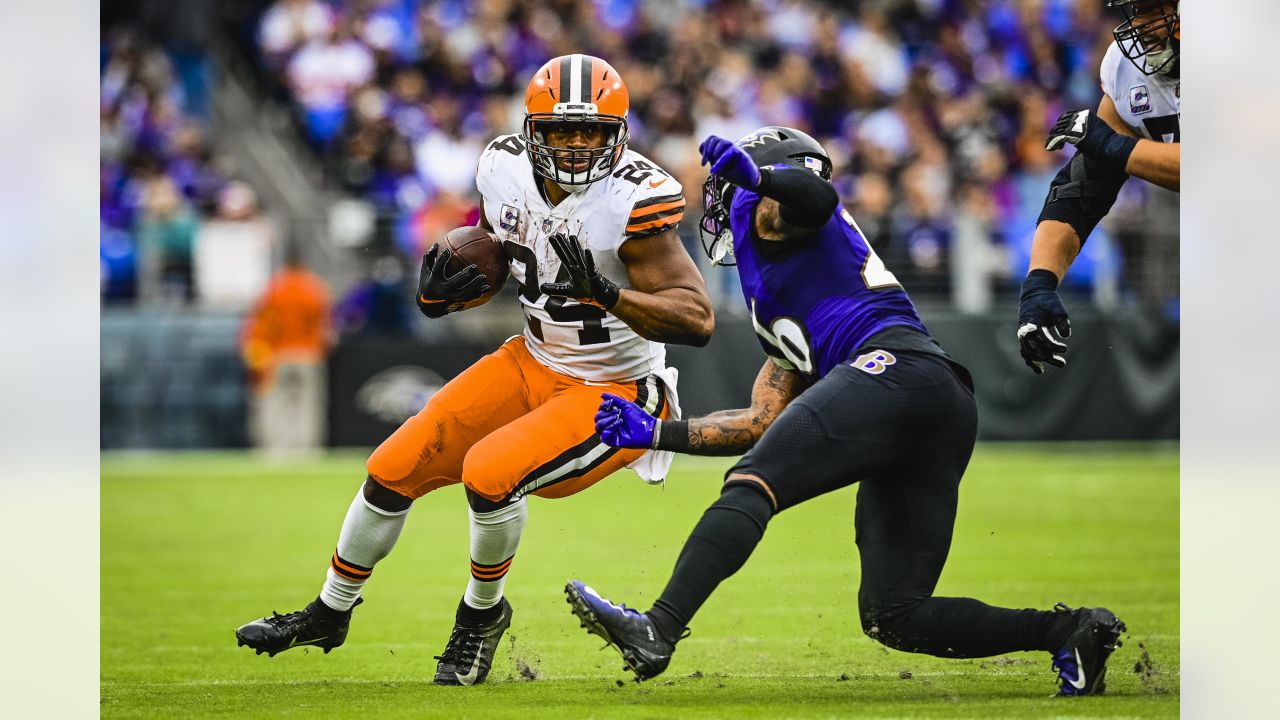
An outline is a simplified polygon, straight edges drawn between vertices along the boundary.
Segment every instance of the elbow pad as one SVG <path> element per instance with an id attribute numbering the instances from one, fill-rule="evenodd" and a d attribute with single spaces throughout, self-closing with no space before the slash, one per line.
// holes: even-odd
<path id="1" fill-rule="evenodd" d="M 1047 220 L 1054 220 L 1066 223 L 1075 230 L 1082 246 L 1098 223 L 1110 210 L 1121 187 L 1128 177 L 1123 171 L 1088 158 L 1078 152 L 1059 172 L 1053 180 L 1037 223 Z"/>
<path id="2" fill-rule="evenodd" d="M 832 184 L 812 171 L 799 168 L 783 166 L 761 168 L 761 182 L 756 192 L 762 196 L 777 200 L 780 205 L 780 216 L 786 224 L 805 229 L 817 229 L 825 225 L 838 205 L 838 195 Z"/>

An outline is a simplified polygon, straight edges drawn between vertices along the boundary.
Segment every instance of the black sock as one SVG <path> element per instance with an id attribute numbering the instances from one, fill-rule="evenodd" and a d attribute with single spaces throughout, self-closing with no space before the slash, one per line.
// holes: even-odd
<path id="1" fill-rule="evenodd" d="M 1043 649 L 1054 652 L 1062 648 L 1071 632 L 1076 628 L 1078 618 L 1075 613 L 1048 611 L 1040 615 L 1042 631 L 1045 642 Z"/>
<path id="2" fill-rule="evenodd" d="M 741 568 L 760 540 L 773 513 L 771 503 L 764 493 L 745 483 L 736 483 L 727 486 L 718 500 L 705 512 L 683 547 L 672 576 L 662 594 L 648 613 L 661 635 L 670 642 L 676 642 L 695 613 L 720 583 Z"/>
<path id="3" fill-rule="evenodd" d="M 474 627 L 491 623 L 495 621 L 500 617 L 502 609 L 502 600 L 490 608 L 481 609 L 473 608 L 466 604 L 465 600 L 460 600 L 456 613 L 456 621 L 461 624 Z"/>
<path id="4" fill-rule="evenodd" d="M 325 624 L 332 624 L 339 621 L 350 612 L 334 609 L 325 604 L 321 598 L 317 597 L 308 607 L 307 610 L 310 614 Z"/>

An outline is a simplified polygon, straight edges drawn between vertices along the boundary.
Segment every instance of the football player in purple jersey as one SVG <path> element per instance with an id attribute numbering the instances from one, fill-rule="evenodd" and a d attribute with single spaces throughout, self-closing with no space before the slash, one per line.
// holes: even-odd
<path id="1" fill-rule="evenodd" d="M 1113 613 L 1103 608 L 1004 609 L 966 598 L 933 595 L 949 551 L 956 514 L 959 484 L 975 445 L 977 418 L 971 377 L 928 333 L 906 292 L 872 249 L 832 187 L 830 157 L 812 137 L 789 127 L 764 127 L 735 142 L 711 135 L 700 146 L 703 164 L 710 165 L 702 230 L 709 255 L 724 264 L 732 254 L 757 335 L 767 356 L 753 389 L 751 407 L 684 420 L 657 420 L 625 399 L 605 394 L 595 424 L 605 444 L 707 455 L 745 455 L 728 471 L 720 498 L 705 512 L 684 545 L 666 589 L 645 613 L 611 603 L 580 580 L 565 586 L 569 602 L 586 627 L 616 647 L 638 679 L 652 678 L 665 670 L 689 623 L 720 582 L 744 566 L 774 515 L 825 493 L 859 482 L 855 521 L 862 576 L 858 599 L 862 627 L 867 634 L 890 648 L 944 657 L 974 658 L 1035 649 L 1052 652 L 1062 695 L 1097 694 L 1105 689 L 1105 665 L 1125 626 Z"/>

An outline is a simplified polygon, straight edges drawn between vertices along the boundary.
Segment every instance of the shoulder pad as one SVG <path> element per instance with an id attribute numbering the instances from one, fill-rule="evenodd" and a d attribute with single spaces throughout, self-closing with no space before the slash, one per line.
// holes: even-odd
<path id="1" fill-rule="evenodd" d="M 675 228 L 684 216 L 685 202 L 679 181 L 657 165 L 637 153 L 628 152 L 611 179 L 617 189 L 620 204 L 625 206 L 628 215 L 625 233 L 628 237 L 642 237 Z"/>
<path id="2" fill-rule="evenodd" d="M 1103 92 L 1116 101 L 1117 84 L 1122 67 L 1128 63 L 1117 44 L 1113 41 L 1108 48 L 1100 65 L 1100 85 Z"/>
<path id="3" fill-rule="evenodd" d="M 488 194 L 501 182 L 512 176 L 516 169 L 515 162 L 527 164 L 525 144 L 520 134 L 510 134 L 497 137 L 489 143 L 481 153 L 477 167 L 476 186 L 482 195 Z"/>

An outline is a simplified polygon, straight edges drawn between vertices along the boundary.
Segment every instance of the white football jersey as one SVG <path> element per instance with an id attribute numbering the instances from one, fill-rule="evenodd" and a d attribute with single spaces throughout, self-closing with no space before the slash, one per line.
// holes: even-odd
<path id="1" fill-rule="evenodd" d="M 555 233 L 573 234 L 590 251 L 600 272 L 621 287 L 630 287 L 627 271 L 618 256 L 618 248 L 628 239 L 647 236 L 676 226 L 682 220 L 685 203 L 680 182 L 639 154 L 627 149 L 613 174 L 551 206 L 544 198 L 519 134 L 497 137 L 480 155 L 476 185 L 482 196 L 486 218 L 508 253 L 512 277 L 521 284 L 519 296 L 526 319 L 525 335 L 530 353 L 548 367 L 567 375 L 591 381 L 632 381 L 665 368 L 665 346 L 642 338 L 620 320 L 597 306 L 548 297 L 540 293 L 541 283 L 561 281 L 561 262 L 546 238 Z"/>
<path id="2" fill-rule="evenodd" d="M 1180 79 L 1159 74 L 1145 75 L 1129 60 L 1124 56 L 1117 44 L 1112 43 L 1102 61 L 1100 72 L 1102 89 L 1113 101 L 1123 121 L 1143 137 L 1152 140 L 1169 143 L 1180 141 L 1179 121 L 1180 115 Z"/>

